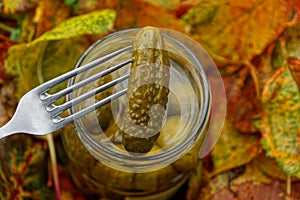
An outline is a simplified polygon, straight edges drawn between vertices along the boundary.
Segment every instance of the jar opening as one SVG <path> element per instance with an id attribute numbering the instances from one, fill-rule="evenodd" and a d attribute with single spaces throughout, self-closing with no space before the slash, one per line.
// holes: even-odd
<path id="1" fill-rule="evenodd" d="M 205 129 L 209 120 L 210 110 L 210 88 L 205 74 L 200 63 L 191 51 L 182 43 L 175 38 L 166 33 L 172 30 L 162 30 L 167 50 L 171 56 L 170 79 L 168 101 L 165 118 L 155 145 L 149 153 L 132 153 L 125 150 L 120 142 L 122 136 L 120 133 L 121 124 L 124 119 L 124 108 L 127 101 L 125 94 L 101 108 L 75 121 L 74 125 L 78 135 L 84 145 L 95 158 L 107 165 L 116 169 L 129 172 L 143 172 L 152 171 L 163 167 L 173 162 L 188 151 L 205 133 Z M 77 63 L 75 67 L 79 67 L 93 60 L 118 49 L 132 44 L 138 29 L 130 29 L 111 34 L 99 40 L 88 49 L 82 56 Z M 80 74 L 70 80 L 68 85 L 72 85 L 105 69 L 127 60 L 131 58 L 132 50 L 130 49 L 114 59 L 101 64 L 86 73 Z M 98 86 L 99 80 L 78 90 L 74 91 L 68 95 L 67 100 L 70 100 Z M 74 105 L 69 110 L 71 115 L 86 106 L 92 105 L 99 100 L 96 93 L 94 96 L 82 104 Z M 130 65 L 128 65 L 110 74 L 109 79 L 116 79 L 128 73 Z M 103 91 L 110 93 L 115 93 L 123 90 L 127 88 L 128 81 L 122 81 L 115 86 L 111 91 Z M 182 34 L 181 37 L 188 37 Z"/>

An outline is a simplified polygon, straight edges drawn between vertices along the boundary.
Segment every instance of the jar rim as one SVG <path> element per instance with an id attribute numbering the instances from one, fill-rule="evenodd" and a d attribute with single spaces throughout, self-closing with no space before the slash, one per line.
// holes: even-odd
<path id="1" fill-rule="evenodd" d="M 149 171 L 149 167 L 160 165 L 158 169 L 174 161 L 182 155 L 193 146 L 194 143 L 200 138 L 203 133 L 203 128 L 208 122 L 211 109 L 211 99 L 210 86 L 202 65 L 192 51 L 186 47 L 187 46 L 175 38 L 167 34 L 167 32 L 175 32 L 181 36 L 188 38 L 188 36 L 176 31 L 164 28 L 159 28 L 161 31 L 163 36 L 181 47 L 193 60 L 201 77 L 203 90 L 204 92 L 202 102 L 203 100 L 203 109 L 201 110 L 200 117 L 195 127 L 188 137 L 180 144 L 159 154 L 138 156 L 133 154 L 126 155 L 114 152 L 98 143 L 88 134 L 86 132 L 83 127 L 79 125 L 77 120 L 74 121 L 75 125 L 80 128 L 80 132 L 76 131 L 83 144 L 93 155 L 97 154 L 105 163 L 114 168 L 114 161 L 116 161 L 119 169 L 123 167 L 123 171 L 129 171 L 144 172 Z M 108 39 L 125 33 L 136 32 L 141 28 L 133 28 L 119 31 L 109 34 L 98 40 L 88 47 L 76 63 L 74 68 L 78 68 L 95 47 L 104 42 Z M 68 86 L 74 85 L 75 77 L 71 77 L 68 82 Z M 73 106 L 68 109 L 69 114 L 72 115 L 75 111 Z M 66 98 L 69 102 L 72 98 L 72 93 L 69 93 Z"/>

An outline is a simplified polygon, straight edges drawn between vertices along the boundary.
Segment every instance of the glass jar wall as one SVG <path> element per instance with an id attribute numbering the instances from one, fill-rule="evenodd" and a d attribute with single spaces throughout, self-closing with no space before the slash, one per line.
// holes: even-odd
<path id="1" fill-rule="evenodd" d="M 169 92 L 166 117 L 158 138 L 153 148 L 147 153 L 131 153 L 126 151 L 121 144 L 121 134 L 119 134 L 126 101 L 126 95 L 119 98 L 78 120 L 71 126 L 66 127 L 62 136 L 64 146 L 69 158 L 68 170 L 78 187 L 85 193 L 97 195 L 111 199 L 166 199 L 172 196 L 177 190 L 188 179 L 199 163 L 198 153 L 206 133 L 210 113 L 211 101 L 209 85 L 201 65 L 194 54 L 184 44 L 185 35 L 176 32 L 176 37 L 170 36 L 171 30 L 161 29 L 166 46 L 164 50 L 169 52 L 171 62 Z M 76 68 L 81 66 L 118 49 L 132 45 L 138 29 L 132 29 L 114 33 L 99 40 L 86 51 L 77 63 Z M 78 75 L 69 82 L 70 86 L 106 69 L 131 59 L 132 49 L 128 47 L 128 50 L 84 73 Z M 100 79 L 68 95 L 69 101 L 106 82 Z M 83 103 L 73 106 L 70 110 L 70 115 L 99 101 L 99 93 L 95 95 Z M 112 73 L 109 79 L 113 80 L 129 72 L 130 63 L 126 66 Z M 107 93 L 115 93 L 127 87 L 127 81 L 122 81 Z"/>

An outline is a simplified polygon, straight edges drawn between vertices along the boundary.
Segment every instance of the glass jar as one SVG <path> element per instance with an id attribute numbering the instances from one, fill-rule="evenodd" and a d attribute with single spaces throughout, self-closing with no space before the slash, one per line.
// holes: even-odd
<path id="1" fill-rule="evenodd" d="M 200 62 L 194 54 L 198 52 L 192 52 L 184 44 L 188 37 L 180 33 L 166 29 L 161 29 L 164 39 L 166 48 L 171 58 L 169 94 L 165 121 L 155 145 L 149 153 L 132 153 L 125 150 L 120 142 L 122 137 L 119 133 L 126 100 L 126 94 L 74 122 L 74 126 L 65 127 L 62 137 L 64 146 L 69 158 L 68 171 L 76 184 L 83 192 L 109 199 L 168 199 L 187 181 L 193 171 L 200 164 L 198 154 L 207 130 L 210 116 L 211 104 L 210 86 Z M 101 39 L 92 45 L 82 56 L 75 67 L 77 68 L 109 53 L 124 47 L 131 46 L 139 29 L 131 29 L 113 33 Z M 74 84 L 120 63 L 131 59 L 132 47 L 128 50 L 86 72 L 79 74 L 68 82 L 70 86 Z M 105 83 L 105 77 L 72 92 L 66 99 L 70 100 L 99 86 L 100 82 Z M 84 102 L 73 106 L 69 112 L 72 114 L 99 101 L 99 93 Z M 113 72 L 108 79 L 112 80 L 129 73 L 130 63 L 123 68 Z M 103 91 L 107 95 L 121 91 L 127 87 L 128 81 L 122 81 L 108 91 Z"/>

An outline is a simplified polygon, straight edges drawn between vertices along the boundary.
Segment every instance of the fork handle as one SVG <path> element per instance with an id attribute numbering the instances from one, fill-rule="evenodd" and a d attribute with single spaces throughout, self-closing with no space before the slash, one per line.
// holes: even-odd
<path id="1" fill-rule="evenodd" d="M 5 126 L 0 127 L 0 140 L 6 137 L 17 133 L 17 132 L 12 126 L 11 120 L 12 121 L 11 119 L 9 122 L 4 125 Z"/>

